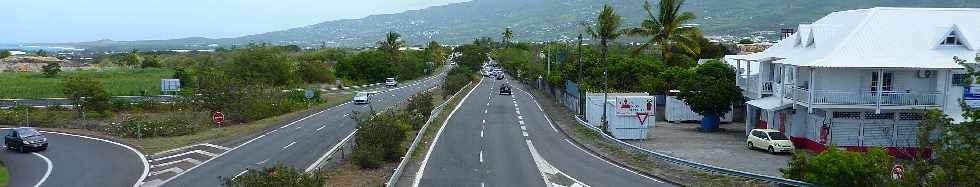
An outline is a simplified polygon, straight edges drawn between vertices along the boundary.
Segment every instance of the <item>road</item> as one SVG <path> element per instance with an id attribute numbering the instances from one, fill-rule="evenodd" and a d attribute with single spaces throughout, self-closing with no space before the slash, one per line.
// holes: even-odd
<path id="1" fill-rule="evenodd" d="M 224 150 L 219 153 L 206 153 L 210 158 L 193 161 L 196 165 L 185 168 L 174 169 L 170 171 L 152 172 L 145 186 L 169 186 L 190 187 L 201 186 L 212 187 L 222 185 L 217 177 L 234 177 L 244 173 L 248 168 L 259 168 L 280 163 L 301 169 L 309 168 L 340 140 L 351 134 L 355 129 L 356 124 L 349 116 L 352 111 L 357 111 L 362 114 L 367 114 L 369 107 L 379 110 L 402 103 L 410 96 L 424 90 L 429 90 L 440 85 L 446 71 L 442 71 L 435 76 L 414 82 L 404 83 L 393 89 L 378 88 L 379 94 L 372 96 L 370 105 L 355 105 L 350 102 L 318 112 L 314 114 L 263 132 L 237 145 L 229 146 L 211 146 Z M 158 177 L 154 175 L 164 175 L 168 177 Z M 160 163 L 151 161 L 151 164 Z"/>
<path id="2" fill-rule="evenodd" d="M 615 186 L 619 187 L 640 186 L 672 186 L 657 179 L 649 177 L 621 167 L 591 154 L 570 141 L 556 129 L 530 94 L 518 84 L 514 84 L 513 95 L 498 95 L 499 85 L 508 81 L 509 77 L 503 81 L 484 77 L 475 89 L 466 95 L 460 105 L 453 111 L 443 127 L 437 134 L 435 142 L 426 154 L 413 186 Z"/>
<path id="3" fill-rule="evenodd" d="M 11 175 L 8 185 L 12 187 L 31 186 L 49 186 L 53 187 L 70 186 L 135 186 L 146 175 L 149 168 L 143 155 L 130 147 L 106 140 L 56 132 L 42 132 L 49 141 L 49 150 L 31 153 L 23 153 L 5 150 L 0 152 L 0 158 L 9 170 Z M 6 135 L 10 129 L 0 129 L 0 134 Z"/>

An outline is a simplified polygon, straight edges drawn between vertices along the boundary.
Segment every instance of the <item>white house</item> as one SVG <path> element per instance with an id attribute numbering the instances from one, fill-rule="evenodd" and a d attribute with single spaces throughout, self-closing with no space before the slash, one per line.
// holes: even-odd
<path id="1" fill-rule="evenodd" d="M 958 121 L 962 120 L 959 102 L 969 85 L 962 85 L 965 69 L 954 61 L 953 56 L 972 61 L 980 49 L 980 9 L 962 8 L 899 8 L 879 7 L 875 8 L 834 12 L 810 24 L 801 24 L 795 33 L 762 52 L 753 54 L 725 56 L 726 61 L 738 68 L 738 84 L 745 90 L 744 95 L 748 100 L 746 129 L 760 128 L 777 129 L 787 134 L 798 148 L 822 151 L 832 144 L 853 150 L 863 150 L 868 147 L 884 147 L 894 155 L 903 156 L 917 150 L 916 132 L 925 109 L 938 109 Z"/>

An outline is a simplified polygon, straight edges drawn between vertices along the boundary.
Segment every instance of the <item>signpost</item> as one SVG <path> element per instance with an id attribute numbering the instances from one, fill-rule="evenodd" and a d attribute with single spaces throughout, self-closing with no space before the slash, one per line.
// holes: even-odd
<path id="1" fill-rule="evenodd" d="M 980 85 L 972 85 L 964 87 L 964 91 L 963 100 L 966 105 L 971 108 L 980 108 Z"/>
<path id="2" fill-rule="evenodd" d="M 221 127 L 223 123 L 224 119 L 224 114 L 219 111 L 220 112 L 215 112 L 213 115 L 213 119 L 215 123 L 216 123 L 218 127 Z"/>
<path id="3" fill-rule="evenodd" d="M 177 92 L 180 90 L 180 86 L 181 84 L 179 79 L 161 79 L 161 90 L 163 94 L 167 94 L 168 92 L 173 93 Z"/>

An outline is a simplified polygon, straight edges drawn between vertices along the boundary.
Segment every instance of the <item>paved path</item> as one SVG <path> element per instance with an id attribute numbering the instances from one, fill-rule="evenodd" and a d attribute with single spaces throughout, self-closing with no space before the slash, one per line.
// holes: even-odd
<path id="1" fill-rule="evenodd" d="M 518 84 L 514 84 L 514 95 L 497 95 L 499 84 L 510 81 L 485 78 L 469 93 L 451 114 L 436 136 L 435 142 L 426 154 L 413 186 L 615 186 L 619 187 L 642 186 L 671 186 L 656 179 L 648 177 L 620 167 L 597 157 L 575 145 L 559 132 L 546 116 L 533 98 Z"/>
<path id="2" fill-rule="evenodd" d="M 73 186 L 94 186 L 115 187 L 136 186 L 141 179 L 148 171 L 148 166 L 144 156 L 135 150 L 125 145 L 101 139 L 63 133 L 41 131 L 49 141 L 49 148 L 44 151 L 29 153 L 23 153 L 7 150 L 0 151 L 0 158 L 9 170 L 10 178 L 8 185 L 12 187 L 31 186 L 48 186 L 52 187 Z M 10 129 L 0 129 L 0 135 L 6 135 Z"/>

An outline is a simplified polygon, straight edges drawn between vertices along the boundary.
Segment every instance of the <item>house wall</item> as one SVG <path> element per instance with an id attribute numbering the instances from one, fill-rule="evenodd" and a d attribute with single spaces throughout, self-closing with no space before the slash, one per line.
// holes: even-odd
<path id="1" fill-rule="evenodd" d="M 877 70 L 871 69 L 830 68 L 829 68 L 816 68 L 816 73 L 814 77 L 814 84 L 815 90 L 852 91 L 870 91 L 872 86 L 871 82 L 872 78 L 872 72 L 877 72 Z M 916 70 L 887 70 L 884 72 L 889 72 L 893 74 L 893 91 L 934 91 L 942 89 L 936 89 L 942 79 L 938 78 L 942 75 L 937 74 L 930 78 L 918 78 Z M 797 85 L 804 85 L 809 78 L 810 68 L 800 68 L 797 78 Z"/>

